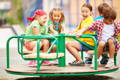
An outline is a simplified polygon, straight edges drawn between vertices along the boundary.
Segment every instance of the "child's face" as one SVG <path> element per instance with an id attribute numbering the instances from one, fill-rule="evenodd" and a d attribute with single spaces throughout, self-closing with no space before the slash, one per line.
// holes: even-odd
<path id="1" fill-rule="evenodd" d="M 104 19 L 104 23 L 109 24 L 113 24 L 114 22 L 114 20 L 110 19 Z"/>
<path id="2" fill-rule="evenodd" d="M 90 9 L 86 7 L 82 7 L 81 10 L 81 16 L 82 14 L 83 18 L 86 18 L 91 15 L 91 13 Z"/>
<path id="3" fill-rule="evenodd" d="M 42 26 L 43 25 L 46 23 L 47 19 L 47 15 L 42 15 L 44 16 L 40 16 L 39 18 L 39 22 Z"/>
<path id="4" fill-rule="evenodd" d="M 61 15 L 60 11 L 53 11 L 53 13 L 52 17 L 53 21 L 57 23 L 60 22 L 61 16 Z"/>

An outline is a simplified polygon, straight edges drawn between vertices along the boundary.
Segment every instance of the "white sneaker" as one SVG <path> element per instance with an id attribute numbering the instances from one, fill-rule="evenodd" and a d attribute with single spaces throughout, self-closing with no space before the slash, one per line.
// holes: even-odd
<path id="1" fill-rule="evenodd" d="M 115 66 L 114 63 L 114 59 L 109 59 L 107 64 L 105 66 L 106 68 L 110 68 Z"/>

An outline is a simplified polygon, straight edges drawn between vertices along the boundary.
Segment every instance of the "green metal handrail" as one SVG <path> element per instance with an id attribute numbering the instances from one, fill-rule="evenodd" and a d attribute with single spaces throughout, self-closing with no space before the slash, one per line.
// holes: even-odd
<path id="1" fill-rule="evenodd" d="M 85 45 L 88 46 L 81 41 L 74 35 L 60 34 L 58 35 L 53 35 L 55 36 L 51 35 L 39 35 L 41 36 L 36 35 L 32 36 L 34 35 L 24 35 L 14 36 L 10 37 L 7 41 L 7 46 L 6 44 L 7 48 L 6 47 L 7 55 L 7 68 L 11 67 L 10 66 L 10 63 L 9 58 L 10 60 L 9 54 L 10 56 L 9 51 L 9 47 L 10 49 L 9 44 L 11 39 L 16 38 L 18 39 L 18 51 L 20 54 L 24 52 L 22 52 L 23 46 L 22 48 L 23 44 L 24 43 L 20 43 L 20 39 L 31 39 L 32 38 L 37 39 L 37 55 L 36 59 L 38 64 L 37 69 L 37 71 L 40 71 L 40 67 L 39 69 L 41 63 L 39 63 L 40 61 L 40 57 L 39 59 L 40 53 L 40 49 L 39 51 L 40 45 L 39 44 L 41 39 L 55 39 L 55 40 L 52 45 L 47 52 L 48 53 L 49 53 L 53 46 L 56 41 L 58 40 L 57 47 L 57 56 L 55 57 L 58 57 L 58 53 L 61 52 L 65 52 L 65 37 L 71 37 L 76 40 L 80 42 L 80 43 Z M 94 39 L 95 34 L 85 34 L 79 37 L 84 38 L 89 38 L 93 39 L 94 43 L 94 51 L 95 59 L 94 57 L 95 65 L 94 69 L 97 70 L 98 66 L 97 68 L 97 45 L 95 37 Z M 59 67 L 60 66 L 65 66 L 65 61 L 65 57 L 64 55 L 63 59 L 59 60 L 59 61 L 60 63 Z M 63 60 L 64 62 L 64 63 L 61 63 L 60 61 Z M 23 55 L 22 58 L 24 58 Z"/>
<path id="2" fill-rule="evenodd" d="M 54 36 L 56 35 L 52 36 L 54 35 L 39 35 L 41 36 L 35 35 L 16 35 L 18 36 L 13 36 L 8 39 L 7 42 L 6 47 L 7 61 L 7 68 L 10 68 L 10 51 L 9 53 L 10 45 L 9 44 L 12 39 L 17 38 L 18 40 L 18 53 L 21 54 L 22 58 L 26 60 L 37 60 L 38 65 L 37 66 L 37 70 L 39 73 L 40 69 L 40 64 L 43 62 L 39 60 L 55 60 L 53 59 L 43 59 L 39 57 L 40 55 L 40 49 L 39 51 L 40 47 L 40 40 L 43 39 L 54 39 L 54 41 L 51 46 L 48 50 L 47 53 L 49 53 L 55 43 L 58 39 L 59 38 L 62 36 L 58 35 Z M 36 39 L 37 41 L 37 57 L 34 59 L 26 59 L 23 54 L 23 42 L 19 41 L 22 39 Z M 61 50 L 58 48 L 56 48 L 60 50 L 57 50 L 57 54 L 55 59 L 58 58 L 58 53 L 61 52 Z M 60 66 L 65 66 L 65 63 L 60 62 L 59 65 Z M 62 61 L 65 62 L 65 56 L 64 58 L 60 58 L 59 62 L 60 60 L 64 60 Z M 62 51 L 65 55 L 65 50 Z M 60 44 L 57 44 L 57 47 L 59 45 L 60 47 Z M 64 40 L 63 42 L 65 42 Z"/>
<path id="3" fill-rule="evenodd" d="M 40 49 L 40 41 L 42 39 L 52 39 L 54 40 L 51 46 L 48 50 L 47 53 L 50 53 L 50 51 L 55 43 L 57 42 L 57 56 L 55 57 L 59 57 L 58 56 L 58 53 L 63 52 L 64 54 L 64 56 L 59 58 L 58 58 L 59 62 L 59 64 L 58 65 L 62 67 L 64 67 L 66 64 L 65 57 L 66 59 L 65 50 L 65 39 L 66 37 L 70 37 L 79 42 L 83 45 L 87 46 L 89 48 L 94 50 L 94 64 L 95 62 L 94 69 L 96 70 L 98 69 L 97 56 L 97 42 L 96 37 L 95 39 L 96 34 L 84 34 L 79 37 L 84 38 L 90 38 L 94 41 L 94 45 L 95 46 L 91 47 L 84 43 L 78 38 L 74 35 L 63 34 L 60 34 L 56 35 L 39 35 L 41 36 L 35 35 L 36 36 L 30 35 L 22 35 L 14 36 L 10 37 L 7 41 L 6 47 L 7 61 L 7 68 L 10 68 L 10 51 L 9 53 L 10 48 L 10 44 L 9 44 L 11 40 L 16 38 L 18 41 L 18 53 L 21 54 L 21 55 L 24 60 L 23 53 L 23 40 L 26 39 L 30 39 L 32 38 L 37 39 L 36 42 L 37 46 L 37 55 L 35 59 L 34 60 L 38 61 L 37 62 L 37 67 L 36 65 L 37 71 L 38 72 L 40 72 L 40 69 L 42 62 L 41 60 L 48 60 L 46 59 L 41 59 L 39 58 L 40 54 L 40 50 L 39 51 L 38 49 Z M 40 73 L 20 73 L 12 71 L 14 72 L 8 72 L 12 74 L 24 75 L 39 76 L 56 76 L 61 75 L 59 76 L 70 75 L 89 75 L 100 74 L 112 72 L 118 70 L 118 68 L 117 68 L 114 70 L 104 71 L 100 72 L 96 72 L 80 73 L 64 73 L 64 74 L 62 73 L 58 74 L 60 73 L 55 74 L 49 73 L 50 74 Z M 115 63 L 116 65 L 116 55 L 113 57 L 115 57 L 114 60 L 115 58 Z M 81 52 L 81 55 L 83 55 L 83 52 Z M 31 60 L 33 59 L 27 59 L 30 60 Z M 26 59 L 24 59 L 26 60 L 28 60 Z"/>
<path id="4" fill-rule="evenodd" d="M 91 38 L 94 42 L 94 48 L 93 48 L 89 46 L 87 45 L 89 44 L 84 43 L 78 38 L 74 35 L 67 35 L 67 34 L 64 36 L 69 37 L 70 37 L 74 39 L 84 45 L 88 47 L 89 48 L 94 50 L 94 54 L 95 58 L 94 56 L 94 61 L 95 65 L 94 63 L 94 69 L 97 70 L 98 69 L 97 56 L 97 42 L 96 37 L 95 39 L 96 34 L 84 34 L 79 37 L 82 38 Z M 83 57 L 83 52 L 82 55 Z"/>

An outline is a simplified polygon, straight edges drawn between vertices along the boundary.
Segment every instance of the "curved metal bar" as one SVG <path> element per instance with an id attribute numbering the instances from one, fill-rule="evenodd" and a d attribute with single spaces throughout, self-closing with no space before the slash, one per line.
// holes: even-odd
<path id="1" fill-rule="evenodd" d="M 97 70 L 98 69 L 97 56 L 97 41 L 95 37 L 93 37 L 97 35 L 95 34 L 84 34 L 79 37 L 81 38 L 91 38 L 94 42 L 94 48 L 89 47 L 87 44 L 85 44 L 77 38 L 76 37 L 75 35 L 64 35 L 67 37 L 71 37 L 82 44 L 90 48 L 90 49 L 94 49 L 94 54 L 95 58 L 94 56 L 94 61 L 95 65 L 94 63 L 94 69 Z"/>
<path id="2" fill-rule="evenodd" d="M 57 41 L 57 39 L 55 39 L 50 47 L 47 52 L 48 53 L 49 53 Z"/>

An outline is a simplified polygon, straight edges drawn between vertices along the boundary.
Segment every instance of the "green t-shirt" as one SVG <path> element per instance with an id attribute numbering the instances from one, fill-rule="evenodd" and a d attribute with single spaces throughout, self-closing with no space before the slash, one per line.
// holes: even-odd
<path id="1" fill-rule="evenodd" d="M 31 28 L 36 27 L 39 29 L 39 35 L 43 35 L 48 34 L 48 27 L 45 25 L 41 26 L 37 20 L 35 20 L 31 22 L 29 26 L 27 26 L 26 30 L 26 34 L 29 35 L 35 35 L 33 33 L 33 29 Z M 33 39 L 28 39 L 31 40 L 35 40 Z"/>
<path id="2" fill-rule="evenodd" d="M 31 23 L 26 29 L 26 34 L 31 35 L 33 35 L 33 30 L 32 29 L 33 27 L 37 27 L 39 30 L 39 34 L 42 35 L 48 34 L 48 30 L 46 25 L 40 26 L 39 22 L 36 20 L 35 20 L 32 22 Z"/>

